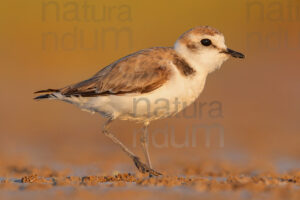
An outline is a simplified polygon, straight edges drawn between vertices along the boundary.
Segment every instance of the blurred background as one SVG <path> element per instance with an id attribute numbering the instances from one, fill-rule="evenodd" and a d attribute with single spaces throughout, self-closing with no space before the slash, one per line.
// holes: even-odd
<path id="1" fill-rule="evenodd" d="M 200 1 L 196 0 L 150 1 L 126 0 L 44 0 L 28 1 L 14 0 L 2 2 L 0 9 L 0 57 L 1 61 L 0 76 L 1 105 L 0 118 L 0 165 L 6 165 L 22 162 L 35 166 L 47 166 L 72 169 L 70 173 L 86 173 L 93 174 L 110 173 L 114 171 L 134 171 L 134 165 L 120 149 L 100 133 L 104 118 L 96 114 L 92 115 L 79 109 L 72 105 L 56 101 L 33 101 L 33 92 L 40 89 L 57 88 L 86 79 L 102 68 L 119 58 L 141 49 L 157 46 L 171 46 L 182 33 L 193 27 L 201 25 L 209 25 L 218 29 L 225 35 L 227 46 L 246 55 L 246 60 L 229 59 L 220 69 L 209 76 L 204 91 L 196 103 L 176 117 L 153 122 L 150 127 L 150 152 L 155 168 L 180 174 L 183 164 L 198 164 L 206 160 L 223 161 L 240 164 L 262 163 L 279 171 L 300 166 L 299 104 L 300 20 L 300 2 L 296 0 L 262 0 Z M 142 157 L 138 141 L 140 125 L 129 122 L 116 121 L 112 126 L 112 131 L 135 152 Z M 196 141 L 192 136 L 192 127 L 198 127 Z M 211 133 L 206 132 L 212 126 Z"/>

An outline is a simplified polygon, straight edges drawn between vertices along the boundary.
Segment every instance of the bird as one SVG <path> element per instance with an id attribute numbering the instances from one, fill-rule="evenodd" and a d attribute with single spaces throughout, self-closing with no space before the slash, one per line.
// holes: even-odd
<path id="1" fill-rule="evenodd" d="M 163 174 L 153 168 L 149 155 L 148 140 L 148 126 L 153 121 L 173 116 L 195 101 L 202 92 L 204 88 L 207 76 L 214 71 L 220 68 L 223 63 L 231 57 L 236 58 L 246 58 L 243 54 L 226 47 L 224 36 L 221 32 L 214 28 L 209 26 L 197 26 L 183 33 L 176 41 L 172 47 L 155 47 L 144 49 L 128 55 L 115 61 L 103 68 L 91 77 L 83 81 L 63 87 L 59 89 L 52 89 L 40 90 L 34 93 L 40 95 L 33 98 L 36 100 L 49 99 L 53 99 L 62 101 L 76 105 L 82 110 L 102 115 L 106 120 L 103 125 L 102 133 L 106 136 L 121 148 L 132 160 L 139 172 L 152 176 L 158 176 Z M 142 128 L 143 132 L 140 138 L 141 145 L 146 162 L 144 162 L 116 137 L 109 129 L 112 122 L 117 119 L 131 121 L 142 124 Z M 176 104 L 170 102 L 181 102 Z"/>

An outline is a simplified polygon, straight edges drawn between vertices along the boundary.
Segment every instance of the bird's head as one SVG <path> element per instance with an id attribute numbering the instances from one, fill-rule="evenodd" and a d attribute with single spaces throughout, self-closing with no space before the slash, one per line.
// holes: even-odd
<path id="1" fill-rule="evenodd" d="M 225 45 L 225 40 L 223 34 L 217 30 L 211 27 L 207 26 L 199 26 L 188 31 L 181 35 L 175 44 L 174 49 L 189 62 L 194 66 L 204 68 L 209 73 L 220 67 L 224 61 L 225 61 L 230 57 L 238 58 L 242 58 L 246 57 L 241 53 L 230 49 Z"/>

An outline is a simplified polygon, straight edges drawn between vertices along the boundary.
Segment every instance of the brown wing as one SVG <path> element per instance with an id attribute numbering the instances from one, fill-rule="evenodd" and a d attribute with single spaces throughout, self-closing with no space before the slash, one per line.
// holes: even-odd
<path id="1" fill-rule="evenodd" d="M 166 57 L 171 59 L 174 54 L 174 50 L 171 48 L 153 48 L 151 49 L 143 50 L 123 58 L 102 69 L 91 78 L 82 82 L 68 86 L 60 90 L 63 95 L 70 96 L 82 96 L 87 97 L 103 95 L 119 95 L 131 93 L 145 93 L 150 92 L 158 88 L 170 78 L 171 74 L 171 70 L 169 62 Z"/>

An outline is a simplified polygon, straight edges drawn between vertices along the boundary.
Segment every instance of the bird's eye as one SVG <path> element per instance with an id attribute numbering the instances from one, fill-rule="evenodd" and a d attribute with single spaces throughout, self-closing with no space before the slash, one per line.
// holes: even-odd
<path id="1" fill-rule="evenodd" d="M 206 46 L 210 46 L 212 44 L 211 40 L 207 39 L 202 39 L 201 42 L 202 45 Z"/>

